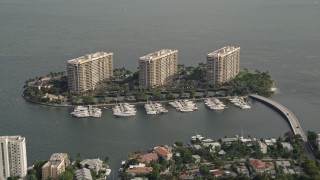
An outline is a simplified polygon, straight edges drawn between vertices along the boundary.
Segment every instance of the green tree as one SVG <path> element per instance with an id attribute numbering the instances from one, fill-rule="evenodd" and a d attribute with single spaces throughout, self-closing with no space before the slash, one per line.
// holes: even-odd
<path id="1" fill-rule="evenodd" d="M 74 173 L 71 171 L 66 171 L 60 175 L 59 176 L 59 180 L 73 180 L 74 178 Z"/>
<path id="2" fill-rule="evenodd" d="M 83 99 L 84 104 L 94 104 L 94 100 L 92 96 L 85 96 L 81 99 Z"/>
<path id="3" fill-rule="evenodd" d="M 153 93 L 153 99 L 156 100 L 162 100 L 163 98 L 163 97 L 160 91 L 157 91 Z"/>
<path id="4" fill-rule="evenodd" d="M 311 131 L 307 131 L 307 138 L 308 140 L 315 149 L 317 146 L 317 134 L 315 132 Z"/>
<path id="5" fill-rule="evenodd" d="M 37 179 L 42 179 L 42 172 L 41 174 L 42 166 L 48 161 L 35 160 L 37 161 L 34 161 L 33 165 L 34 165 L 33 169 L 35 170 L 36 174 L 35 174 Z"/>
<path id="6" fill-rule="evenodd" d="M 316 165 L 315 161 L 309 160 L 307 159 L 304 164 L 304 166 L 306 174 L 312 177 L 318 176 L 319 174 L 319 169 Z"/>

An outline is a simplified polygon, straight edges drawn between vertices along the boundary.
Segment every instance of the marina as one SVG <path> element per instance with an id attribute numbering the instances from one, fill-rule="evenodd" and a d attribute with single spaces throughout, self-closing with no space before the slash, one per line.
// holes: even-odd
<path id="1" fill-rule="evenodd" d="M 209 108 L 213 110 L 222 110 L 226 108 L 227 108 L 225 104 L 222 103 L 219 99 L 215 98 L 208 98 L 204 100 L 205 105 Z"/>
<path id="2" fill-rule="evenodd" d="M 102 112 L 100 108 L 98 108 L 91 106 L 85 107 L 87 106 L 76 106 L 74 110 L 71 114 L 72 115 L 75 117 L 81 118 L 88 117 L 100 117 L 102 116 Z"/>
<path id="3" fill-rule="evenodd" d="M 144 105 L 146 112 L 149 115 L 151 115 L 163 113 L 167 113 L 169 111 L 166 109 L 159 103 L 148 102 L 148 103 Z"/>
<path id="4" fill-rule="evenodd" d="M 177 111 L 184 112 L 191 112 L 198 109 L 196 105 L 193 101 L 187 100 L 180 100 L 176 101 L 170 102 L 168 103 L 175 108 L 176 108 Z"/>
<path id="5" fill-rule="evenodd" d="M 113 112 L 113 115 L 117 117 L 133 116 L 136 115 L 136 110 L 134 106 L 135 105 L 131 105 L 127 103 L 120 103 L 120 104 L 115 106 L 115 107 L 112 108 Z"/>
<path id="6" fill-rule="evenodd" d="M 246 101 L 245 101 L 243 97 L 237 97 L 236 95 L 236 97 L 229 99 L 231 103 L 232 103 L 237 107 L 238 107 L 242 109 L 249 109 L 251 108 L 250 104 Z"/>
<path id="7" fill-rule="evenodd" d="M 170 102 L 160 101 L 162 102 L 154 102 L 150 101 L 143 105 L 145 111 L 147 115 L 152 115 L 165 114 L 169 112 L 162 103 L 168 104 L 170 105 L 179 112 L 193 112 L 199 109 L 194 101 L 185 99 L 186 100 L 178 100 Z M 112 109 L 114 116 L 118 117 L 122 117 L 135 116 L 137 112 L 135 105 L 141 106 L 143 104 L 139 103 L 132 104 L 126 103 L 119 103 L 111 108 L 112 105 L 105 106 L 101 107 L 105 110 Z M 71 114 L 76 117 L 82 118 L 83 117 L 101 117 L 102 113 L 102 109 L 96 107 L 88 106 L 76 106 L 74 110 Z M 204 98 L 203 101 L 206 107 L 212 110 L 218 111 L 228 108 L 220 99 L 216 98 Z M 232 104 L 241 109 L 249 109 L 252 107 L 244 99 L 244 97 L 238 97 L 236 96 L 229 99 Z"/>

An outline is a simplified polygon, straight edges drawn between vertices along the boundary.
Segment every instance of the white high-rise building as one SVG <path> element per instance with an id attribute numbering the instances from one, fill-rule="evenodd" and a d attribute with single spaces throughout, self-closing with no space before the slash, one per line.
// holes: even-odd
<path id="1" fill-rule="evenodd" d="M 225 82 L 230 80 L 236 76 L 239 72 L 240 58 L 240 47 L 227 46 L 222 48 L 208 54 L 207 57 L 207 81 L 211 84 L 218 85 Z"/>
<path id="2" fill-rule="evenodd" d="M 17 136 L 0 136 L 0 179 L 6 179 L 9 177 L 13 176 L 22 178 L 26 176 L 27 172 L 27 163 L 26 146 L 26 142 L 25 137 Z"/>
<path id="3" fill-rule="evenodd" d="M 144 56 L 139 58 L 139 86 L 143 88 L 153 87 L 165 85 L 171 83 L 174 77 L 178 72 L 178 50 L 164 49 Z"/>
<path id="4" fill-rule="evenodd" d="M 88 54 L 68 61 L 67 66 L 68 86 L 71 93 L 81 93 L 86 91 L 95 89 L 96 85 L 102 81 L 109 79 L 113 74 L 113 53 L 107 52 L 97 52 L 92 54 Z"/>

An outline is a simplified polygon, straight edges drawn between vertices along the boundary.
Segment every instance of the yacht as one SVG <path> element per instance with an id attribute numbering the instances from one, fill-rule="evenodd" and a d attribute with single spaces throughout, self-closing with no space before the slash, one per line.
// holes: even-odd
<path id="1" fill-rule="evenodd" d="M 155 114 L 166 113 L 169 111 L 167 110 L 159 103 L 148 102 L 144 107 L 145 107 L 147 114 L 151 115 Z"/>
<path id="2" fill-rule="evenodd" d="M 101 109 L 94 107 L 92 107 L 91 105 L 87 107 L 83 106 L 76 106 L 74 110 L 71 114 L 72 115 L 76 117 L 82 118 L 83 117 L 101 117 L 102 113 Z"/>
<path id="3" fill-rule="evenodd" d="M 120 104 L 115 106 L 114 108 L 113 106 L 113 112 L 114 116 L 132 116 L 136 115 L 136 111 L 134 107 L 134 105 L 131 105 L 127 103 L 120 103 Z"/>
<path id="4" fill-rule="evenodd" d="M 238 97 L 236 96 L 235 98 L 229 99 L 234 105 L 242 109 L 250 109 L 251 107 L 249 103 L 245 101 L 243 97 Z"/>

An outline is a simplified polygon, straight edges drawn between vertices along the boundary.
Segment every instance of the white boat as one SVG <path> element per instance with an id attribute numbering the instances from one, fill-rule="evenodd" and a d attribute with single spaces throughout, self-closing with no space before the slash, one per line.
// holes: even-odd
<path id="1" fill-rule="evenodd" d="M 90 106 L 87 107 L 83 106 L 76 106 L 74 110 L 71 114 L 76 117 L 101 117 L 102 113 L 101 109 Z"/>
<path id="2" fill-rule="evenodd" d="M 135 111 L 134 105 L 131 105 L 127 103 L 122 103 L 118 105 L 117 104 L 114 108 L 113 106 L 113 112 L 114 116 L 134 116 L 136 113 L 136 109 Z"/>
<path id="3" fill-rule="evenodd" d="M 176 109 L 179 110 L 181 112 L 192 112 L 193 110 L 189 108 L 180 108 Z"/>
<path id="4" fill-rule="evenodd" d="M 108 176 L 111 174 L 111 169 L 106 169 L 105 175 Z"/>

